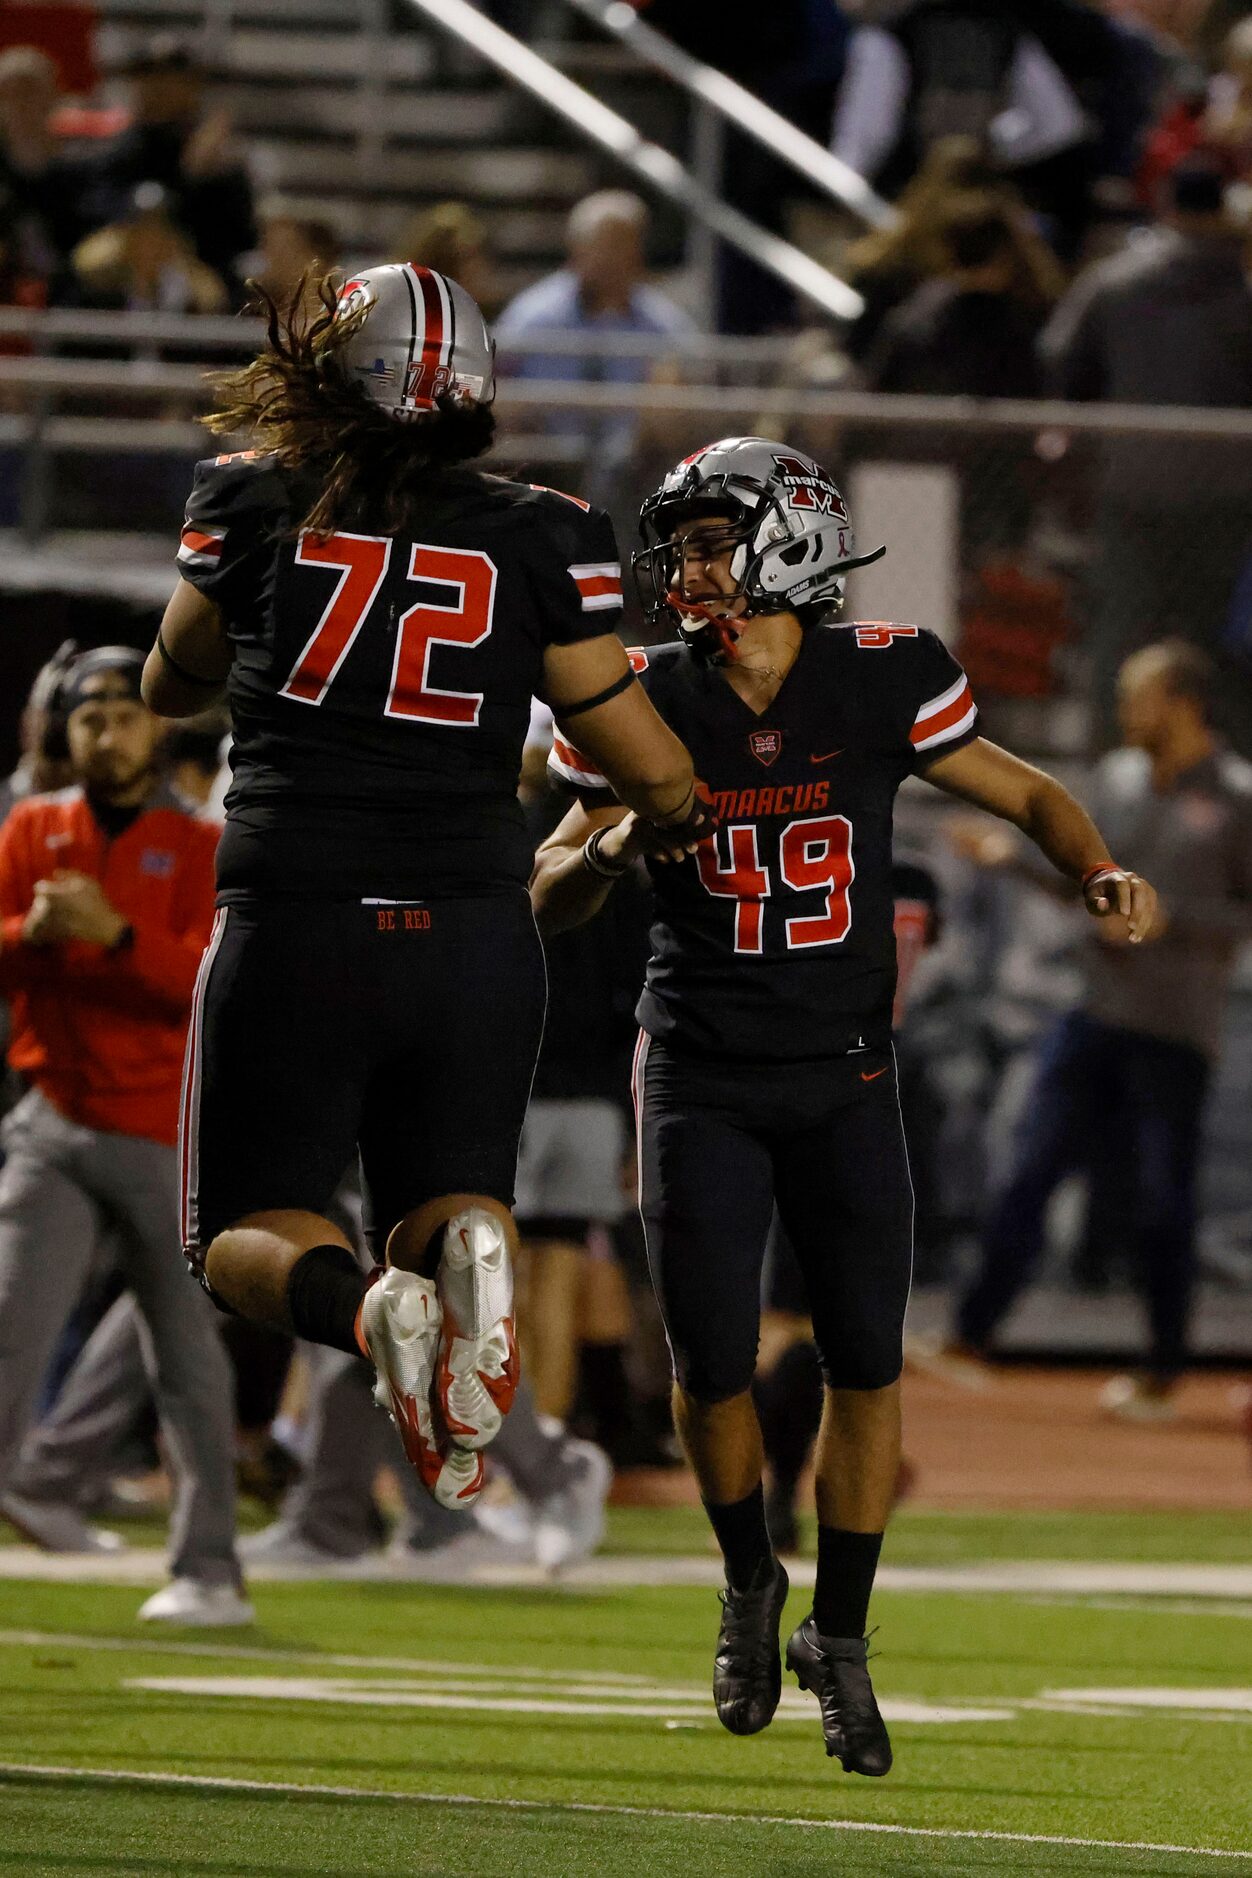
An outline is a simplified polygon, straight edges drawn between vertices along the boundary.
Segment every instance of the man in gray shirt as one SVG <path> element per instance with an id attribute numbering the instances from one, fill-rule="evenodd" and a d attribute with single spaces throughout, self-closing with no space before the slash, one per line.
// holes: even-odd
<path id="1" fill-rule="evenodd" d="M 980 1267 L 958 1304 L 956 1353 L 983 1354 L 1034 1270 L 1043 1245 L 1046 1207 L 1061 1180 L 1087 1166 L 1130 1165 L 1136 1202 L 1132 1225 L 1152 1333 L 1148 1373 L 1120 1384 L 1108 1404 L 1138 1418 L 1168 1412 L 1168 1390 L 1185 1364 L 1195 1262 L 1196 1187 L 1205 1097 L 1220 1042 L 1226 996 L 1238 945 L 1252 934 L 1252 768 L 1225 750 L 1211 725 L 1214 666 L 1202 651 L 1181 641 L 1165 641 L 1132 655 L 1119 675 L 1118 700 L 1125 745 L 1104 759 L 1095 776 L 1092 810 L 1120 862 L 1154 879 L 1160 895 L 1161 922 L 1151 943 L 1131 948 L 1120 920 L 1109 919 L 1087 940 L 1084 999 L 1045 1038 L 1035 1087 L 1024 1111 L 1014 1164 L 985 1226 Z"/>
<path id="2" fill-rule="evenodd" d="M 1194 161 L 1177 169 L 1168 183 L 1169 200 L 1163 225 L 1082 273 L 1058 307 L 1041 343 L 1056 394 L 1067 399 L 1153 407 L 1172 406 L 1246 410 L 1252 406 L 1252 290 L 1247 277 L 1244 233 L 1225 213 L 1222 177 L 1216 169 Z M 1237 582 L 1252 553 L 1252 446 L 1244 438 L 1231 440 L 1107 438 L 1099 452 L 1091 624 L 1096 709 L 1105 744 L 1113 725 L 1115 673 L 1124 657 L 1149 639 L 1178 635 L 1215 651 L 1227 626 Z"/>

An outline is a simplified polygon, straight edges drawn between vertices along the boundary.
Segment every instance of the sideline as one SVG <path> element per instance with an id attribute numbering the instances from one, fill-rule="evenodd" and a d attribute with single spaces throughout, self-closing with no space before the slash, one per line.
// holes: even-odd
<path id="1" fill-rule="evenodd" d="M 946 1566 L 884 1565 L 875 1579 L 877 1590 L 915 1594 L 1008 1595 L 1078 1599 L 1136 1597 L 1228 1600 L 1252 1605 L 1252 1565 L 1008 1560 Z M 247 1574 L 251 1583 L 444 1583 L 451 1590 L 471 1585 L 499 1589 L 546 1589 L 569 1592 L 672 1587 L 717 1588 L 724 1582 L 721 1562 L 712 1552 L 700 1555 L 598 1555 L 553 1576 L 536 1565 L 484 1565 L 458 1570 L 455 1581 L 373 1553 L 335 1572 L 250 1565 Z M 33 1547 L 0 1545 L 0 1579 L 113 1585 L 161 1583 L 168 1577 L 168 1555 L 163 1548 L 129 1548 L 106 1554 L 48 1554 Z M 816 1575 L 814 1560 L 787 1561 L 792 1586 L 810 1588 Z"/>

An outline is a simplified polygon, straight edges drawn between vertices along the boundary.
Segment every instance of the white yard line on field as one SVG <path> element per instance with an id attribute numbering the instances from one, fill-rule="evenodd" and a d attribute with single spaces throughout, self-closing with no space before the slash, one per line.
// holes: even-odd
<path id="1" fill-rule="evenodd" d="M 492 1664 L 456 1663 L 411 1658 L 306 1651 L 218 1642 L 221 1632 L 203 1633 L 204 1641 L 174 1640 L 158 1636 L 105 1637 L 33 1630 L 0 1630 L 0 1647 L 56 1647 L 137 1655 L 159 1654 L 300 1665 L 318 1669 L 333 1668 L 376 1670 L 423 1675 L 470 1675 L 561 1686 L 569 1682 L 569 1672 Z M 580 1671 L 579 1681 L 616 1688 L 629 1685 L 649 1692 L 653 1686 L 649 1677 L 629 1673 Z"/>
<path id="2" fill-rule="evenodd" d="M 0 1762 L 0 1780 L 41 1782 L 77 1781 L 86 1784 L 124 1784 L 209 1792 L 284 1795 L 305 1799 L 350 1800 L 418 1806 L 447 1806 L 502 1811 L 642 1819 L 751 1828 L 791 1828 L 814 1832 L 837 1832 L 948 1841 L 967 1841 L 1168 1855 L 1239 1861 L 1252 1868 L 1252 1852 L 1164 1843 L 1109 1840 L 1072 1836 L 1019 1833 L 986 1829 L 950 1829 L 877 1822 L 657 1808 L 582 1801 L 552 1801 L 377 1789 L 155 1772 L 131 1769 L 92 1769 Z"/>
<path id="3" fill-rule="evenodd" d="M 1252 1607 L 1252 1565 L 1008 1560 L 936 1566 L 886 1564 L 875 1581 L 881 1590 L 922 1594 L 1016 1594 L 1026 1596 L 1183 1598 L 1240 1600 Z M 688 1556 L 600 1555 L 554 1577 L 535 1566 L 481 1566 L 468 1570 L 449 1590 L 482 1585 L 500 1589 L 546 1587 L 572 1591 L 722 1586 L 722 1563 L 711 1553 Z M 27 1546 L 0 1546 L 0 1578 L 75 1583 L 121 1584 L 160 1583 L 168 1574 L 168 1557 L 161 1548 L 129 1548 L 101 1555 L 55 1555 Z M 425 1583 L 419 1570 L 375 1555 L 322 1579 L 315 1574 L 255 1566 L 248 1570 L 252 1582 L 354 1582 Z M 813 1560 L 787 1561 L 793 1586 L 811 1588 L 816 1571 Z"/>
<path id="4" fill-rule="evenodd" d="M 125 1678 L 122 1687 L 150 1692 L 264 1701 L 287 1701 L 497 1713 L 677 1721 L 703 1723 L 712 1719 L 710 1697 L 704 1688 L 690 1687 L 684 1690 L 632 1689 L 627 1695 L 576 1681 L 539 1695 L 530 1692 L 532 1685 L 515 1686 L 500 1694 L 489 1694 L 463 1681 L 403 1682 L 336 1678 L 179 1676 Z M 919 1701 L 883 1699 L 881 1706 L 886 1721 L 909 1725 L 1003 1722 L 1013 1720 L 1016 1706 L 988 1707 L 931 1704 Z M 786 1690 L 774 1719 L 811 1725 L 815 1715 L 811 1699 Z"/>

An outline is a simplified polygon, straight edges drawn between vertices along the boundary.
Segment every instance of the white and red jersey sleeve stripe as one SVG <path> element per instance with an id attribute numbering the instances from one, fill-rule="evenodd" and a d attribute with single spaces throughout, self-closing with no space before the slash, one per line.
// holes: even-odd
<path id="1" fill-rule="evenodd" d="M 580 595 L 581 609 L 584 613 L 619 608 L 622 604 L 622 580 L 620 562 L 601 562 L 569 565 L 568 572 Z"/>
<path id="2" fill-rule="evenodd" d="M 180 564 L 202 567 L 215 567 L 219 562 L 224 544 L 224 537 L 206 533 L 188 522 L 182 529 L 177 559 Z"/>
<path id="3" fill-rule="evenodd" d="M 584 789 L 597 790 L 609 790 L 612 786 L 592 762 L 558 732 L 554 734 L 552 747 L 548 760 L 549 770 L 562 781 Z"/>
<path id="4" fill-rule="evenodd" d="M 925 751 L 939 748 L 960 738 L 973 727 L 977 719 L 977 710 L 966 676 L 962 673 L 955 683 L 920 707 L 909 735 L 915 751 Z"/>

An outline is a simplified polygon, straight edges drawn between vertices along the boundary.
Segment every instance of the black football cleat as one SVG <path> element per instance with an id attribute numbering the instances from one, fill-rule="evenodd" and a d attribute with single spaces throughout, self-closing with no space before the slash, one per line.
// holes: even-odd
<path id="1" fill-rule="evenodd" d="M 748 1736 L 761 1731 L 771 1722 L 781 1696 L 780 1621 L 789 1589 L 788 1575 L 775 1559 L 769 1572 L 762 1571 L 750 1587 L 738 1592 L 729 1587 L 719 1594 L 723 1608 L 713 1680 L 714 1699 L 720 1722 L 733 1734 Z"/>
<path id="2" fill-rule="evenodd" d="M 893 1758 L 888 1734 L 877 1704 L 867 1667 L 867 1643 L 863 1638 L 833 1639 L 818 1634 L 811 1614 L 792 1635 L 786 1649 L 786 1665 L 796 1676 L 802 1688 L 815 1694 L 819 1702 L 827 1755 L 839 1759 L 844 1771 L 878 1778 L 889 1772 Z"/>

